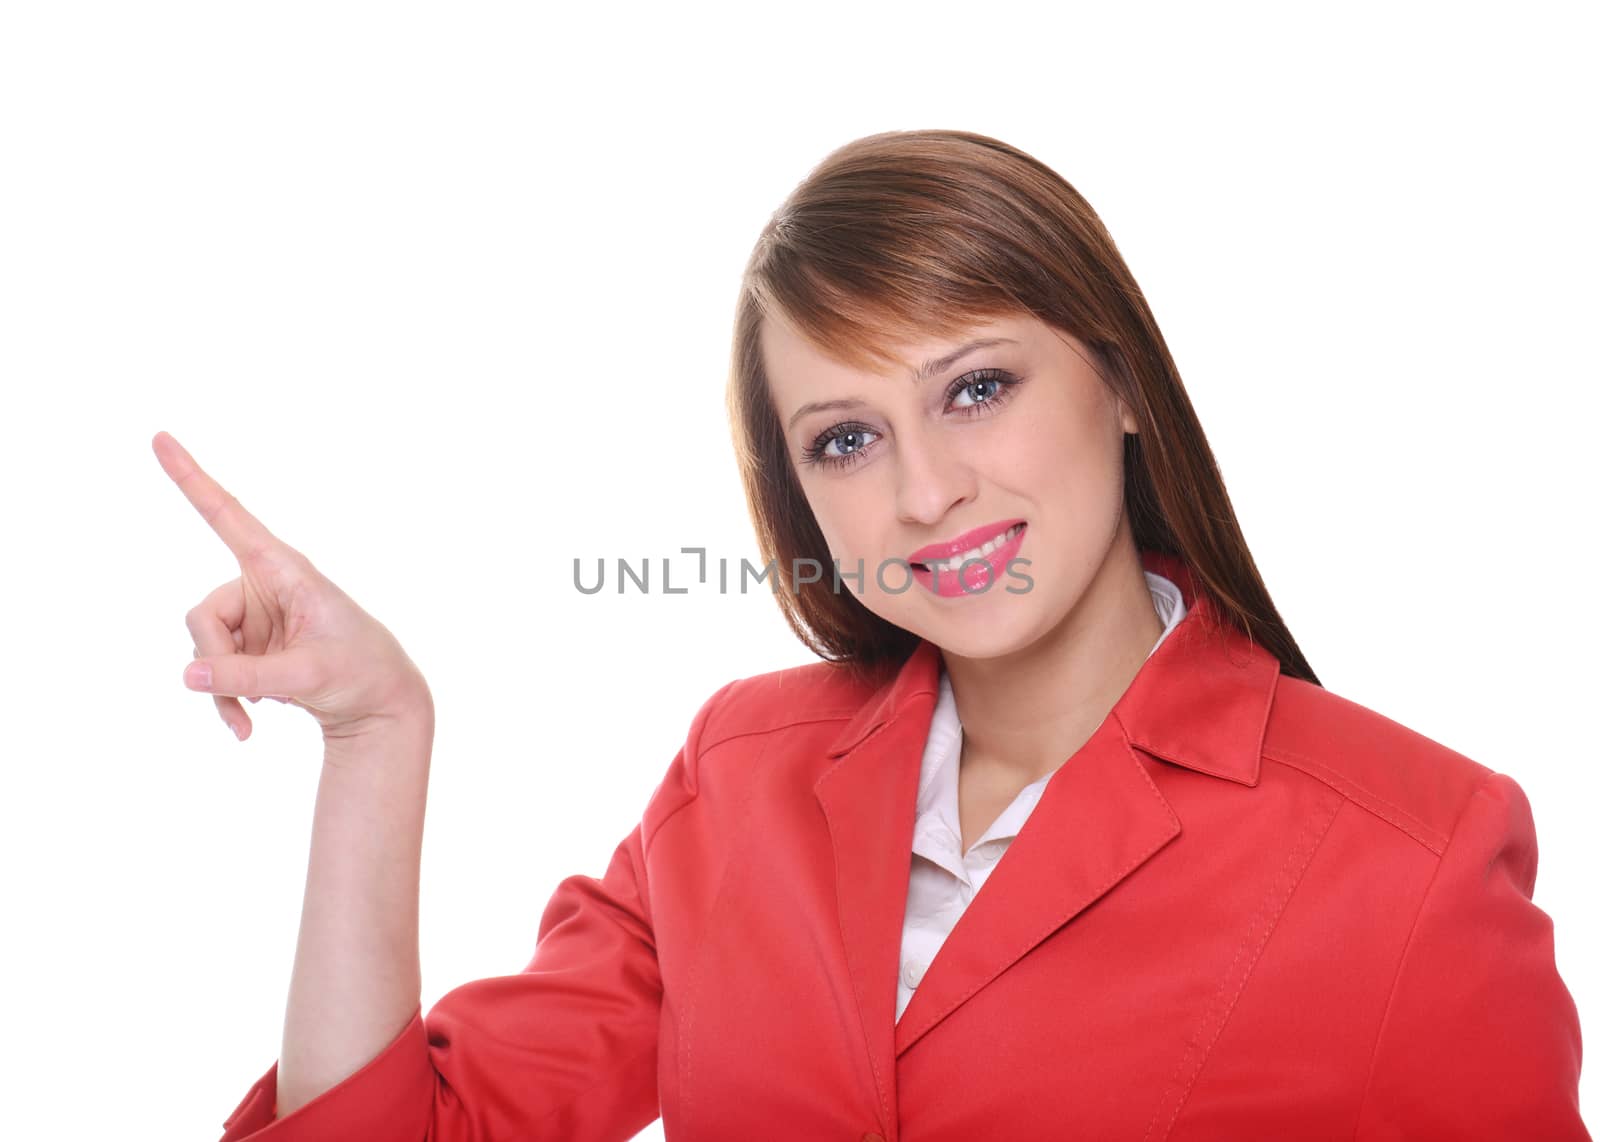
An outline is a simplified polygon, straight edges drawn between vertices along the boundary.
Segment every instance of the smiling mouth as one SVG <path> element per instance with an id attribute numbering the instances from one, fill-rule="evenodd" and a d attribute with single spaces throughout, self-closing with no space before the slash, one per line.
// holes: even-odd
<path id="1" fill-rule="evenodd" d="M 911 562 L 912 567 L 924 570 L 956 571 L 966 562 L 984 557 L 1013 540 L 1026 527 L 1026 523 L 1018 523 L 984 544 L 964 552 L 950 559 L 927 563 Z"/>

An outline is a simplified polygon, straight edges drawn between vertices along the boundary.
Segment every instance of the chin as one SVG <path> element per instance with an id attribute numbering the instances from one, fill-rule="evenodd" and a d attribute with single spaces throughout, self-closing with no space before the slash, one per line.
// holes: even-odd
<path id="1" fill-rule="evenodd" d="M 983 599 L 964 600 L 944 609 L 944 613 L 930 614 L 925 610 L 914 616 L 889 619 L 934 644 L 950 655 L 971 659 L 1001 658 L 1025 649 L 1038 639 L 1041 633 L 1034 608 L 1027 603 L 1025 596 L 1005 595 L 1002 587 L 996 588 L 1003 596 L 993 601 L 1010 605 L 998 607 L 988 607 Z M 964 606 L 970 602 L 977 606 Z"/>

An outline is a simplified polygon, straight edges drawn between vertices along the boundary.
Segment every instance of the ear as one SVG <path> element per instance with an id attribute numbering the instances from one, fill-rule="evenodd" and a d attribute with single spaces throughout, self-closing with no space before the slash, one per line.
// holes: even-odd
<path id="1" fill-rule="evenodd" d="M 1119 398 L 1116 398 L 1116 405 L 1122 429 L 1125 434 L 1137 434 L 1139 430 L 1139 424 L 1131 409 Z"/>

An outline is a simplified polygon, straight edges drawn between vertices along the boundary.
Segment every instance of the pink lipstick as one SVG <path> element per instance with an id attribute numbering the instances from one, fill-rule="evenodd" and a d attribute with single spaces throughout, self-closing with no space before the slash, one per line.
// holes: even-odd
<path id="1" fill-rule="evenodd" d="M 914 578 L 926 588 L 942 597 L 960 597 L 987 593 L 1005 570 L 1009 560 L 1017 554 L 1026 532 L 1026 523 L 1018 518 L 996 522 L 964 533 L 951 540 L 926 546 L 908 556 Z"/>

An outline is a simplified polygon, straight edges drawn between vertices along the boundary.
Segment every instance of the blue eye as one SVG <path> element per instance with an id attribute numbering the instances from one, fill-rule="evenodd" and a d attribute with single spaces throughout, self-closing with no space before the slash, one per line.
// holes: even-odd
<path id="1" fill-rule="evenodd" d="M 853 462 L 867 446 L 862 437 L 874 437 L 878 434 L 862 425 L 852 423 L 833 426 L 806 449 L 804 457 L 807 463 L 816 463 L 825 466 L 845 466 Z M 836 443 L 842 443 L 849 449 L 841 453 L 830 454 L 827 450 Z"/>
<path id="2" fill-rule="evenodd" d="M 1004 370 L 996 369 L 982 369 L 965 375 L 953 382 L 946 394 L 947 406 L 965 417 L 983 415 L 997 408 L 1009 398 L 1022 379 Z M 802 450 L 802 463 L 824 467 L 845 468 L 863 455 L 869 444 L 863 437 L 875 438 L 881 434 L 859 422 L 846 422 L 829 427 Z M 970 390 L 976 398 L 965 404 L 953 403 L 957 397 Z M 838 452 L 828 451 L 836 441 L 841 442 L 845 450 Z"/>
<path id="3" fill-rule="evenodd" d="M 1009 391 L 1005 386 L 1008 382 L 994 376 L 986 376 L 969 380 L 964 378 L 954 392 L 958 396 L 961 392 L 983 390 L 985 395 L 972 404 L 957 407 L 975 408 L 979 405 L 992 405 L 997 403 L 999 399 Z"/>

